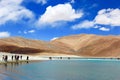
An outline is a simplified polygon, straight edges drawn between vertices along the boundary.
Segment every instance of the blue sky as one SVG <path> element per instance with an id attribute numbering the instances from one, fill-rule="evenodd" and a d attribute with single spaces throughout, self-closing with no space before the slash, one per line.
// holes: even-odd
<path id="1" fill-rule="evenodd" d="M 88 34 L 107 35 L 119 35 L 120 33 L 120 4 L 119 6 L 120 0 L 114 1 L 116 0 L 0 0 L 0 38 L 8 37 L 19 36 L 32 39 L 36 39 L 48 41 L 54 38 L 70 35 L 79 34 Z"/>

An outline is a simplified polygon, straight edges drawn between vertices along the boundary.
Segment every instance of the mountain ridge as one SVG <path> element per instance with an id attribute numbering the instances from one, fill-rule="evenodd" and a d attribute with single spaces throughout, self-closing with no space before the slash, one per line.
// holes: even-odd
<path id="1" fill-rule="evenodd" d="M 90 34 L 78 34 L 80 35 L 76 35 L 66 36 L 53 40 L 49 42 L 47 42 L 39 40 L 34 40 L 26 39 L 21 37 L 17 37 L 5 38 L 0 39 L 0 51 L 3 52 L 15 53 L 24 54 L 40 54 L 44 53 L 44 52 L 49 54 L 50 55 L 55 54 L 53 53 L 58 53 L 58 55 L 62 54 L 73 55 L 85 57 L 119 57 L 120 55 L 120 36 L 116 36 L 112 35 L 106 36 Z"/>

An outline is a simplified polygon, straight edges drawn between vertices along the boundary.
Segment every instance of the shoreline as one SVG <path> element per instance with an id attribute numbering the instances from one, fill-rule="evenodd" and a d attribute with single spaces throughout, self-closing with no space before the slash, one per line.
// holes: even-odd
<path id="1" fill-rule="evenodd" d="M 65 61 L 69 60 L 70 61 L 75 60 L 88 61 L 120 61 L 120 60 L 115 58 L 113 59 L 108 58 L 106 59 L 99 59 L 101 58 L 97 59 L 96 57 L 96 59 L 92 58 L 86 58 L 82 59 L 84 58 L 80 58 L 78 59 L 58 59 L 44 60 L 28 60 L 27 62 L 27 60 L 13 61 L 8 61 L 6 62 L 2 61 L 1 60 L 0 65 L 2 64 L 6 64 L 17 63 L 29 63 L 36 62 L 49 61 L 64 61 L 65 60 Z"/>
<path id="2" fill-rule="evenodd" d="M 29 55 L 23 54 L 12 54 L 8 53 L 0 52 L 0 64 L 7 63 L 13 63 L 26 62 L 33 62 L 42 61 L 49 60 L 47 58 L 36 56 Z M 15 60 L 15 57 L 14 58 L 12 61 L 12 56 L 15 56 L 15 55 L 20 56 L 22 56 L 22 60 L 20 57 L 19 60 Z M 8 57 L 7 61 L 3 60 L 3 55 L 6 56 L 4 55 L 8 56 Z M 29 59 L 27 61 L 27 56 L 29 56 Z"/>
<path id="3" fill-rule="evenodd" d="M 120 61 L 120 58 L 112 58 L 108 57 L 104 58 L 96 57 L 88 57 L 90 58 L 86 57 L 87 58 L 78 56 L 70 55 L 66 55 L 68 56 L 63 55 L 59 56 L 61 55 L 57 56 L 51 56 L 53 55 L 49 56 L 45 56 L 37 55 L 32 55 L 20 54 L 12 54 L 8 53 L 0 52 L 0 64 L 9 63 L 14 63 L 27 62 L 37 62 L 42 61 L 55 60 L 100 60 L 104 61 L 102 60 L 106 61 L 110 60 L 108 61 Z M 11 57 L 15 55 L 17 55 L 21 56 L 22 55 L 23 58 L 17 61 L 16 60 L 12 60 Z M 2 60 L 3 55 L 7 55 L 8 57 L 8 61 L 7 62 Z M 29 60 L 26 60 L 26 57 L 29 56 Z"/>

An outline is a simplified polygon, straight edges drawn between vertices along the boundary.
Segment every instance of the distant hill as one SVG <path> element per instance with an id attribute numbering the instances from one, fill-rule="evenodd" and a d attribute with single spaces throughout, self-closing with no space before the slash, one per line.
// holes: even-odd
<path id="1" fill-rule="evenodd" d="M 74 55 L 86 57 L 120 57 L 120 36 L 101 36 L 89 34 L 82 34 L 78 35 L 75 35 L 62 37 L 49 42 L 42 41 L 38 40 L 32 40 L 19 37 L 4 38 L 0 39 L 0 51 L 3 52 L 15 53 L 24 54 L 33 54 L 37 55 L 38 54 L 46 53 L 50 55 L 57 53 L 59 55 L 61 54 Z"/>
<path id="2" fill-rule="evenodd" d="M 120 36 L 101 36 L 89 34 L 79 34 L 81 35 L 76 35 L 68 36 L 57 39 L 51 42 L 58 44 L 61 43 L 65 45 L 66 46 L 71 47 L 69 48 L 74 50 L 74 54 L 76 55 L 88 57 L 119 57 L 120 55 Z"/>
<path id="3" fill-rule="evenodd" d="M 70 53 L 71 53 L 71 50 L 66 47 L 65 47 L 61 45 L 60 46 L 53 43 L 43 41 L 37 40 L 33 40 L 27 39 L 20 37 L 12 37 L 10 38 L 4 38 L 0 39 L 0 51 L 3 52 L 15 53 L 22 54 L 38 54 L 39 52 L 39 54 L 44 52 L 49 53 L 67 53 L 65 54 Z"/>

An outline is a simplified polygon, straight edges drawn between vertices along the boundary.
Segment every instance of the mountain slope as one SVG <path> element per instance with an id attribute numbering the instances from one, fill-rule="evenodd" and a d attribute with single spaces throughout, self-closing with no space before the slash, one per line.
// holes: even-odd
<path id="1" fill-rule="evenodd" d="M 95 35 L 85 34 L 81 34 L 83 35 L 78 35 L 68 36 L 57 39 L 51 42 L 59 43 L 57 42 L 64 44 L 64 45 L 69 47 L 75 51 L 74 54 L 77 55 L 81 56 L 96 57 L 116 57 L 120 56 L 120 36 L 101 36 Z"/>
<path id="2" fill-rule="evenodd" d="M 70 55 L 74 55 L 86 57 L 120 57 L 120 36 L 101 36 L 89 34 L 81 34 L 79 35 L 75 35 L 62 37 L 49 42 L 42 41 L 38 40 L 34 40 L 26 39 L 20 37 L 16 37 L 6 38 L 0 39 L 0 51 L 3 52 L 15 53 L 24 54 L 39 54 L 46 53 L 50 55 L 57 53 L 57 55 L 65 54 Z"/>
<path id="3" fill-rule="evenodd" d="M 48 52 L 57 53 L 70 53 L 70 49 L 69 49 L 65 47 L 64 49 L 64 46 L 60 46 L 58 47 L 57 45 L 49 43 L 50 42 L 46 42 L 38 40 L 34 40 L 26 39 L 19 37 L 10 37 L 12 38 L 8 38 L 0 39 L 0 51 L 3 52 L 17 53 L 21 54 L 19 53 L 24 54 L 29 54 L 27 53 L 32 54 L 33 54 L 45 52 L 50 53 Z"/>

